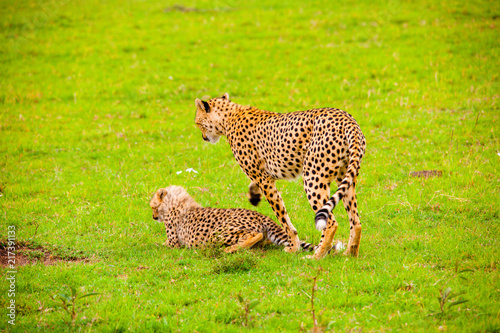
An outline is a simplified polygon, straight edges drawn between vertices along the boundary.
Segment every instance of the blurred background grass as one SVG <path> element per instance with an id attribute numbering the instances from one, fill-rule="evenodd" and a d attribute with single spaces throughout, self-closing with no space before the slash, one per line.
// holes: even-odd
<path id="1" fill-rule="evenodd" d="M 98 304 L 90 302 L 79 325 L 86 330 L 145 329 L 203 331 L 243 329 L 234 303 L 237 292 L 249 298 L 260 289 L 261 306 L 257 306 L 253 329 L 284 330 L 311 329 L 309 301 L 300 290 L 310 290 L 310 277 L 318 266 L 325 269 L 318 293 L 318 305 L 332 330 L 418 330 L 498 331 L 499 196 L 500 192 L 499 159 L 498 67 L 499 63 L 498 3 L 493 1 L 442 2 L 424 1 L 304 2 L 288 1 L 0 1 L 0 198 L 2 226 L 17 225 L 17 239 L 69 255 L 92 257 L 91 264 L 62 263 L 48 268 L 41 265 L 21 267 L 19 276 L 20 329 L 65 329 L 60 311 L 38 311 L 37 299 L 44 302 L 66 282 L 104 293 Z M 208 260 L 197 252 L 163 249 L 164 228 L 151 220 L 148 200 L 155 189 L 172 184 L 184 186 L 204 206 L 253 208 L 245 198 L 248 181 L 239 168 L 225 140 L 214 146 L 204 143 L 194 124 L 194 99 L 219 96 L 227 91 L 235 102 L 281 112 L 327 106 L 343 108 L 356 118 L 367 139 L 367 153 L 362 164 L 358 196 L 364 230 L 359 260 L 332 257 L 313 264 L 275 249 L 252 252 L 257 265 L 247 272 L 213 274 L 219 260 Z M 278 183 L 293 222 L 302 239 L 318 242 L 312 214 L 299 181 Z M 452 289 L 465 292 L 470 302 L 445 316 L 426 316 L 437 308 L 436 296 L 446 280 L 455 275 L 455 264 L 475 270 L 468 283 L 452 278 Z M 348 239 L 347 217 L 343 209 L 336 209 L 340 239 Z M 443 177 L 426 179 L 409 177 L 410 171 L 443 170 Z M 271 208 L 264 202 L 256 210 L 274 218 Z M 2 309 L 8 300 L 2 292 Z M 346 279 L 347 270 L 357 278 Z M 192 167 L 199 173 L 185 172 Z"/>

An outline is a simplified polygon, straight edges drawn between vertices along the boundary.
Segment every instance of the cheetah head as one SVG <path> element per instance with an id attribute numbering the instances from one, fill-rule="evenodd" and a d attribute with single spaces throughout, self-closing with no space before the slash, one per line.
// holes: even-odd
<path id="1" fill-rule="evenodd" d="M 173 209 L 182 211 L 186 209 L 191 208 L 201 207 L 187 192 L 185 189 L 179 186 L 168 186 L 170 187 L 162 188 L 158 189 L 153 196 L 150 202 L 150 206 L 153 212 L 153 219 L 158 220 L 158 219 L 163 220 L 163 216 L 169 211 Z"/>
<path id="2" fill-rule="evenodd" d="M 153 196 L 150 201 L 150 207 L 152 208 L 153 214 L 153 219 L 158 220 L 159 216 L 158 209 L 162 202 L 162 199 L 165 195 L 166 194 L 165 189 L 158 189 L 153 195 Z"/>
<path id="3" fill-rule="evenodd" d="M 198 127 L 201 131 L 203 140 L 208 141 L 213 144 L 217 143 L 221 135 L 224 135 L 223 117 L 222 112 L 227 111 L 230 102 L 228 92 L 219 98 L 213 98 L 207 101 L 203 101 L 199 99 L 195 99 L 196 110 L 197 108 L 195 122 Z"/>

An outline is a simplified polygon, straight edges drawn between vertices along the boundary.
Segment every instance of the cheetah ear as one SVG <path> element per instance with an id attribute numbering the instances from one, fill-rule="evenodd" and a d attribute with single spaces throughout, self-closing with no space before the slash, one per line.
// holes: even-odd
<path id="1" fill-rule="evenodd" d="M 160 200 L 164 200 L 163 199 L 167 192 L 164 188 L 158 190 L 158 195 Z"/>
<path id="2" fill-rule="evenodd" d="M 201 101 L 200 99 L 196 99 L 195 102 L 196 107 L 201 110 L 207 112 L 205 113 L 209 113 L 210 112 L 210 108 L 209 104 L 205 101 Z"/>
<path id="3" fill-rule="evenodd" d="M 221 98 L 226 100 L 229 101 L 229 94 L 226 92 Z"/>

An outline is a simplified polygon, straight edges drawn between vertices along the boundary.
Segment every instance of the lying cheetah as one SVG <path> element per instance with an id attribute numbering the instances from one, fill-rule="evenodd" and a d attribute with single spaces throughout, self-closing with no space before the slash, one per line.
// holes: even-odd
<path id="1" fill-rule="evenodd" d="M 294 179 L 302 174 L 304 187 L 310 204 L 316 215 L 315 220 L 316 228 L 322 231 L 321 241 L 313 256 L 318 259 L 326 255 L 332 247 L 333 239 L 338 225 L 331 212 L 341 199 L 350 219 L 350 235 L 348 245 L 344 254 L 358 255 L 362 228 L 357 210 L 355 188 L 362 158 L 365 152 L 365 138 L 353 117 L 346 112 L 335 108 L 322 108 L 283 114 L 260 110 L 254 107 L 240 105 L 232 102 L 227 93 L 223 96 L 205 101 L 196 98 L 195 103 L 197 109 L 195 121 L 202 133 L 202 139 L 215 144 L 222 135 L 226 136 L 236 160 L 246 175 L 250 178 L 249 195 L 250 202 L 255 205 L 259 203 L 262 192 L 289 236 L 289 244 L 285 250 L 289 252 L 296 252 L 300 243 L 295 227 L 291 223 L 280 194 L 276 189 L 275 181 L 279 179 Z M 330 184 L 334 180 L 339 187 L 330 198 Z"/>
<path id="2" fill-rule="evenodd" d="M 174 248 L 185 246 L 189 248 L 196 247 L 208 242 L 223 243 L 226 247 L 225 252 L 231 253 L 241 248 L 249 248 L 260 242 L 269 241 L 277 245 L 287 245 L 288 236 L 283 229 L 269 218 L 257 212 L 243 209 L 228 209 L 204 208 L 200 205 L 189 195 L 185 189 L 179 186 L 171 186 L 157 190 L 150 202 L 153 213 L 153 218 L 164 223 L 167 235 L 167 246 Z M 300 241 L 299 246 L 306 250 L 313 250 L 313 245 Z"/>

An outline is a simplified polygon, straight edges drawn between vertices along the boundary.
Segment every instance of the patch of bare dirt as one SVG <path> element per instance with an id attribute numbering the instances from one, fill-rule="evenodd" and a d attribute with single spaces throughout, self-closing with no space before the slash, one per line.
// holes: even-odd
<path id="1" fill-rule="evenodd" d="M 42 248 L 44 247 L 31 248 L 24 246 L 16 246 L 16 250 L 13 255 L 12 251 L 9 253 L 6 247 L 0 245 L 0 267 L 6 267 L 12 264 L 17 267 L 28 265 L 33 265 L 39 262 L 43 263 L 46 266 L 54 265 L 60 262 L 89 262 L 90 258 L 81 258 L 69 257 L 65 258 L 52 254 L 49 250 Z M 16 260 L 13 264 L 12 260 Z"/>
<path id="2" fill-rule="evenodd" d="M 174 11 L 179 12 L 200 12 L 201 10 L 197 8 L 192 7 L 188 7 L 181 5 L 174 5 L 164 9 L 165 12 L 170 12 Z"/>
<path id="3" fill-rule="evenodd" d="M 174 5 L 168 7 L 164 9 L 164 12 L 178 12 L 182 13 L 201 12 L 201 13 L 208 12 L 224 12 L 234 10 L 234 9 L 229 7 L 217 8 L 212 8 L 202 9 L 194 7 L 187 7 L 183 5 Z"/>
<path id="4" fill-rule="evenodd" d="M 414 177 L 422 177 L 426 178 L 435 177 L 441 177 L 443 172 L 439 170 L 424 170 L 422 171 L 415 171 L 410 173 L 411 176 Z"/>

